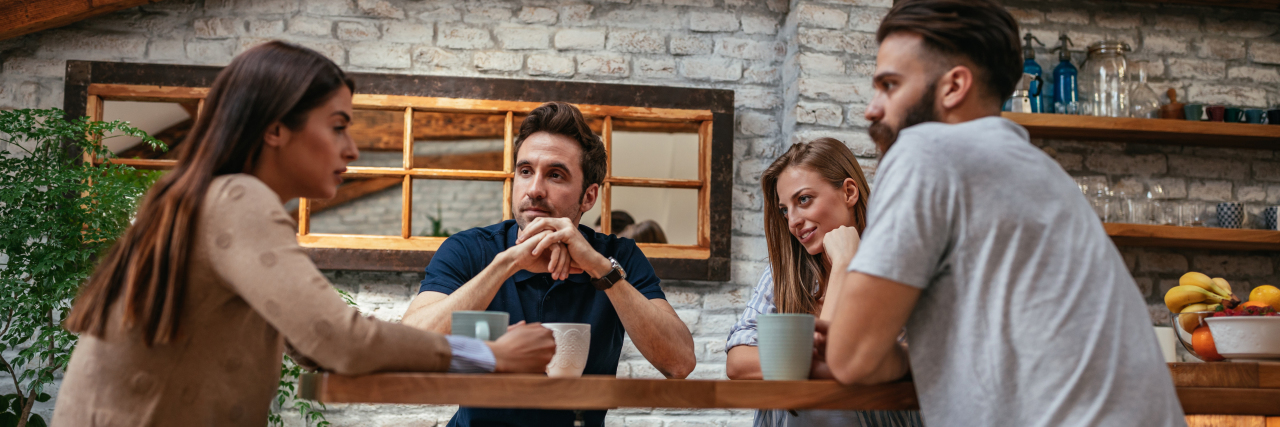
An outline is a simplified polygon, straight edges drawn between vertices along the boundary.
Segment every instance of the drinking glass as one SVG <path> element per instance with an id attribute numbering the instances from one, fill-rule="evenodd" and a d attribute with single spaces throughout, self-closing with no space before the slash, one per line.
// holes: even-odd
<path id="1" fill-rule="evenodd" d="M 1192 227 L 1209 227 L 1217 224 L 1215 219 L 1216 211 L 1211 204 L 1205 202 L 1193 201 L 1188 201 L 1182 204 L 1181 214 L 1182 218 L 1182 225 Z"/>

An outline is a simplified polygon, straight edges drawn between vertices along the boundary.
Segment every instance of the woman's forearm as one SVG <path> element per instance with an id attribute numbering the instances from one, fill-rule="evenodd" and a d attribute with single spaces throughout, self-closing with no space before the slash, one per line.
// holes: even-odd
<path id="1" fill-rule="evenodd" d="M 759 380 L 763 379 L 759 359 L 759 351 L 757 346 L 741 345 L 732 348 L 727 352 L 726 373 L 729 379 L 736 380 Z"/>

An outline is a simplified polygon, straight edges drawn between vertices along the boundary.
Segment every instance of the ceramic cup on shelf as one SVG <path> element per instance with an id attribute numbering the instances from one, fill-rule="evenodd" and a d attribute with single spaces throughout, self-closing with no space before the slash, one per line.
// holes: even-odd
<path id="1" fill-rule="evenodd" d="M 1208 119 L 1208 121 L 1215 122 L 1224 122 L 1225 117 L 1225 113 L 1226 107 L 1219 105 L 1210 105 L 1205 108 Z"/>
<path id="2" fill-rule="evenodd" d="M 1280 125 L 1280 109 L 1272 109 L 1266 111 L 1267 119 L 1267 123 L 1271 125 Z"/>
<path id="3" fill-rule="evenodd" d="M 1227 107 L 1224 111 L 1225 115 L 1224 117 L 1224 121 L 1230 123 L 1244 123 L 1244 109 L 1236 107 Z"/>
<path id="4" fill-rule="evenodd" d="M 1266 124 L 1268 120 L 1265 110 L 1257 109 L 1249 109 L 1244 111 L 1245 117 L 1245 122 L 1252 124 Z"/>
<path id="5" fill-rule="evenodd" d="M 585 368 L 591 340 L 590 324 L 582 323 L 543 323 L 542 325 L 552 331 L 556 347 L 555 353 L 551 361 L 547 366 L 546 371 L 549 377 L 572 378 L 581 377 Z"/>
<path id="6" fill-rule="evenodd" d="M 451 335 L 465 336 L 487 341 L 495 340 L 505 334 L 509 319 L 509 314 L 505 312 L 493 311 L 456 311 L 451 314 Z"/>
<path id="7" fill-rule="evenodd" d="M 1205 106 L 1202 104 L 1186 104 L 1184 107 L 1185 119 L 1189 121 L 1201 121 L 1205 120 Z"/>
<path id="8" fill-rule="evenodd" d="M 815 318 L 809 314 L 766 314 L 758 316 L 758 339 L 760 364 L 764 380 L 781 380 L 798 381 L 808 379 L 812 361 Z"/>
<path id="9" fill-rule="evenodd" d="M 1231 228 L 1236 229 L 1241 228 L 1245 222 L 1245 213 L 1244 204 L 1237 202 L 1224 202 L 1217 205 L 1217 210 L 1218 226 L 1222 228 Z"/>
<path id="10" fill-rule="evenodd" d="M 1263 211 L 1263 229 L 1270 230 L 1280 230 L 1280 224 L 1277 223 L 1277 212 L 1280 206 L 1268 206 Z"/>

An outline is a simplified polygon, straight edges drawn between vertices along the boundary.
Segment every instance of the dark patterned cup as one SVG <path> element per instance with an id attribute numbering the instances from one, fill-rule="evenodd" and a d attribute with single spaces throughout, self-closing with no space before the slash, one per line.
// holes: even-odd
<path id="1" fill-rule="evenodd" d="M 1237 229 L 1242 227 L 1244 223 L 1245 212 L 1243 204 L 1238 202 L 1224 202 L 1217 205 L 1217 214 L 1219 227 L 1224 228 L 1230 228 Z"/>

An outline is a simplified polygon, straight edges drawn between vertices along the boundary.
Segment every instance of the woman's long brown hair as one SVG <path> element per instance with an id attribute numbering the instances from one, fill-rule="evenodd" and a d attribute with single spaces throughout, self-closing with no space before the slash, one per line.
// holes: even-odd
<path id="1" fill-rule="evenodd" d="M 65 325 L 69 331 L 104 337 L 116 299 L 124 299 L 120 319 L 125 330 L 142 327 L 146 345 L 171 342 L 178 336 L 188 278 L 188 267 L 197 229 L 198 215 L 210 184 L 216 176 L 250 172 L 261 151 L 264 134 L 272 124 L 278 122 L 295 131 L 303 126 L 310 111 L 326 102 L 343 86 L 354 91 L 354 84 L 336 64 L 314 50 L 278 41 L 272 41 L 252 48 L 238 56 L 217 75 L 192 130 L 180 146 L 177 165 L 151 188 L 141 203 L 134 223 L 106 254 L 77 297 Z"/>
<path id="2" fill-rule="evenodd" d="M 852 178 L 859 192 L 859 198 L 852 209 L 856 229 L 861 235 L 866 225 L 866 214 L 869 191 L 866 179 L 852 151 L 841 142 L 832 138 L 820 138 L 807 143 L 797 143 L 770 165 L 763 173 L 761 179 L 765 205 L 764 214 L 765 230 L 774 286 L 774 302 L 778 313 L 805 313 L 816 314 L 816 299 L 811 293 L 815 282 L 824 281 L 829 273 L 822 261 L 823 254 L 810 255 L 789 230 L 787 219 L 776 206 L 778 202 L 777 183 L 778 177 L 789 167 L 801 167 L 812 171 L 837 188 L 842 188 L 846 179 Z"/>

